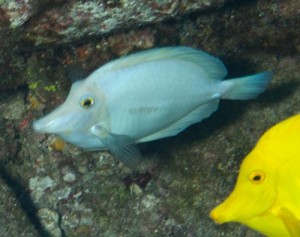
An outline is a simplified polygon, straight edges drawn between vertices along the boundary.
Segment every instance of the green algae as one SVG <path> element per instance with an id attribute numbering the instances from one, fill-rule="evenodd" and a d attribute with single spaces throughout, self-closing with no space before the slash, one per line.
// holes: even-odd
<path id="1" fill-rule="evenodd" d="M 57 90 L 57 89 L 56 85 L 47 85 L 49 86 L 45 86 L 44 89 L 45 90 L 49 92 L 56 92 Z"/>
<path id="2" fill-rule="evenodd" d="M 28 85 L 28 86 L 30 90 L 34 90 L 38 88 L 39 84 L 38 82 L 33 82 Z"/>

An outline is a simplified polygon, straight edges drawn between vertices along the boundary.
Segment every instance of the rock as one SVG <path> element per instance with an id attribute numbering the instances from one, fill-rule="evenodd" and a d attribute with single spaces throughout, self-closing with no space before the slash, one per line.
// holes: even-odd
<path id="1" fill-rule="evenodd" d="M 41 208 L 40 210 L 39 208 L 37 215 L 41 220 L 41 222 L 45 228 L 51 235 L 53 237 L 62 237 L 63 235 L 63 233 L 61 229 L 59 224 L 60 222 L 59 218 L 60 218 L 58 213 L 54 211 L 47 208 Z"/>
<path id="2" fill-rule="evenodd" d="M 5 182 L 0 177 L 0 190 L 1 188 L 0 197 L 0 211 L 1 215 L 0 222 L 0 236 L 22 236 L 35 237 L 39 236 L 33 225 L 28 217 L 22 208 L 20 204 L 15 196 L 15 194 Z"/>
<path id="3" fill-rule="evenodd" d="M 0 110 L 3 111 L 3 117 L 8 120 L 20 120 L 22 119 L 26 109 L 24 102 L 23 93 L 19 93 L 19 94 L 5 98 L 5 100 L 3 100 L 0 106 Z"/>
<path id="4" fill-rule="evenodd" d="M 226 1 L 214 0 L 192 1 L 167 0 L 161 1 L 154 0 L 148 1 L 129 1 L 125 0 L 119 1 L 104 0 L 100 1 L 78 1 L 72 2 L 63 0 L 47 1 L 42 2 L 37 0 L 21 1 L 16 1 L 4 1 L 0 2 L 3 15 L 1 19 L 9 22 L 9 27 L 13 29 L 18 28 L 22 28 L 25 30 L 20 35 L 22 39 L 32 42 L 37 45 L 51 43 L 57 44 L 59 42 L 63 43 L 77 40 L 87 36 L 98 36 L 122 28 L 134 27 L 150 23 L 157 22 L 177 16 L 180 16 L 192 11 L 221 7 Z"/>
<path id="5" fill-rule="evenodd" d="M 31 196 L 36 203 L 45 195 L 46 195 L 45 193 L 48 189 L 53 190 L 56 185 L 56 184 L 53 179 L 52 180 L 49 176 L 41 177 L 36 176 L 29 179 L 29 188 L 31 192 Z"/>

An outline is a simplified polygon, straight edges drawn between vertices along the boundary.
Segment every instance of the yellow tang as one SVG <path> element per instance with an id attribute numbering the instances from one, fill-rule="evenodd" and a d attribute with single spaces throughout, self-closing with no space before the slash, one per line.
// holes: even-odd
<path id="1" fill-rule="evenodd" d="M 270 129 L 262 136 L 254 149 L 247 156 L 242 163 L 236 185 L 233 191 L 225 201 L 211 211 L 210 217 L 220 224 L 227 222 L 239 222 L 248 226 L 270 237 L 300 237 L 300 115 L 296 115 L 274 126 Z"/>

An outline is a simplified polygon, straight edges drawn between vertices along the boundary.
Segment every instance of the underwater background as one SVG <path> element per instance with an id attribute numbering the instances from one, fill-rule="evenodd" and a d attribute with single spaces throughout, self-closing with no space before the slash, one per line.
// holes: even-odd
<path id="1" fill-rule="evenodd" d="M 153 0 L 147 1 L 109 0 L 86 1 L 48 0 L 0 0 L 0 177 L 0 210 L 2 217 L 0 221 L 0 236 L 91 236 L 118 237 L 139 236 L 143 237 L 166 236 L 174 237 L 221 236 L 239 236 L 254 237 L 262 235 L 239 224 L 216 225 L 209 217 L 210 210 L 225 199 L 233 189 L 241 162 L 254 146 L 259 137 L 271 126 L 292 115 L 299 113 L 300 95 L 300 2 L 293 0 L 252 0 Z M 174 137 L 140 145 L 145 160 L 139 173 L 133 177 L 130 171 L 106 152 L 87 152 L 66 143 L 53 135 L 43 135 L 35 133 L 32 128 L 32 122 L 55 108 L 65 100 L 71 84 L 67 68 L 71 64 L 90 72 L 107 62 L 124 55 L 154 47 L 180 45 L 188 46 L 206 51 L 222 60 L 229 71 L 228 78 L 248 75 L 267 70 L 274 70 L 274 77 L 267 91 L 252 101 L 221 101 L 219 108 L 211 117 L 191 127 Z"/>

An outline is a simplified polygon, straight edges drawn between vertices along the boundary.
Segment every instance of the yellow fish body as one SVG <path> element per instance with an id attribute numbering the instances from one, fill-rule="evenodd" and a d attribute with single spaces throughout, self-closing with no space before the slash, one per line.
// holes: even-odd
<path id="1" fill-rule="evenodd" d="M 300 237 L 300 114 L 287 119 L 271 128 L 262 136 L 253 150 L 247 155 L 242 164 L 240 170 L 236 185 L 233 191 L 225 201 L 211 211 L 210 217 L 220 224 L 227 222 L 239 222 L 262 233 L 267 236 L 274 237 Z"/>

